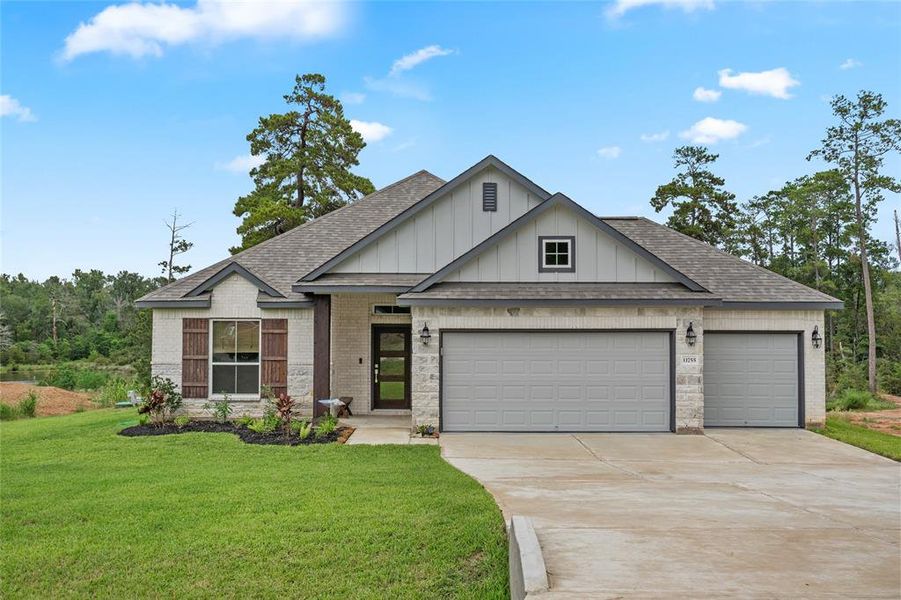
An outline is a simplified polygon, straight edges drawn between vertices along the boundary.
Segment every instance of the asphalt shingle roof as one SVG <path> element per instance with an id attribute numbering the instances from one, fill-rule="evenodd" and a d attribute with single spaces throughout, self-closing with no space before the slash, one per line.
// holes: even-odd
<path id="1" fill-rule="evenodd" d="M 373 193 L 349 205 L 300 226 L 176 281 L 144 296 L 140 301 L 176 301 L 231 262 L 236 262 L 283 294 L 288 301 L 305 298 L 303 294 L 292 292 L 291 286 L 303 276 L 443 185 L 445 181 L 423 170 Z"/>
<path id="2" fill-rule="evenodd" d="M 708 291 L 693 292 L 680 284 L 659 286 L 612 284 L 506 284 L 498 283 L 464 284 L 439 283 L 419 294 L 405 294 L 406 298 L 487 299 L 548 299 L 577 298 L 602 300 L 623 299 L 666 299 L 707 303 L 714 299 L 729 302 L 805 303 L 841 305 L 836 299 L 776 274 L 645 218 L 604 217 L 603 221 Z M 139 302 L 181 301 L 191 291 L 232 262 L 236 262 L 283 295 L 270 302 L 288 302 L 306 299 L 305 294 L 292 291 L 292 284 L 441 187 L 446 182 L 426 171 L 420 171 L 356 202 L 291 230 L 161 288 L 141 298 Z M 329 274 L 303 285 L 315 286 L 341 283 L 347 285 L 414 285 L 427 277 L 421 274 Z"/>
<path id="3" fill-rule="evenodd" d="M 399 295 L 400 300 L 511 301 L 559 302 L 564 301 L 596 301 L 600 303 L 622 301 L 633 303 L 658 300 L 683 302 L 687 304 L 714 305 L 719 303 L 715 295 L 708 292 L 698 292 L 690 290 L 681 283 L 481 283 L 448 282 L 436 284 L 422 292 Z"/>
<path id="4" fill-rule="evenodd" d="M 603 218 L 604 221 L 658 257 L 726 302 L 781 302 L 838 303 L 837 299 L 760 267 L 646 218 Z"/>

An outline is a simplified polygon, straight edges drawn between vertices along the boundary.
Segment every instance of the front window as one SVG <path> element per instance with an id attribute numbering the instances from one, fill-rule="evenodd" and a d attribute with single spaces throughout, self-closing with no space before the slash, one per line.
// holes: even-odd
<path id="1" fill-rule="evenodd" d="M 258 321 L 230 321 L 213 321 L 212 334 L 212 394 L 218 394 L 259 395 L 260 357 L 260 325 Z"/>
<path id="2" fill-rule="evenodd" d="M 572 272 L 575 270 L 574 263 L 574 237 L 539 237 L 540 265 L 540 271 Z"/>

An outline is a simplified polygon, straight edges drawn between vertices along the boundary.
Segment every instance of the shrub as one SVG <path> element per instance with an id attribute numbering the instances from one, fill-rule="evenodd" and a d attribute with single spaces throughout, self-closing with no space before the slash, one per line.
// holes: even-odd
<path id="1" fill-rule="evenodd" d="M 29 390 L 25 397 L 22 398 L 18 403 L 18 411 L 21 416 L 29 418 L 32 418 L 36 416 L 36 408 L 38 396 L 35 390 Z"/>
<path id="2" fill-rule="evenodd" d="M 337 429 L 338 420 L 332 415 L 329 414 L 323 417 L 322 417 L 317 427 L 316 432 L 317 437 L 324 437 L 332 433 Z"/>
<path id="3" fill-rule="evenodd" d="M 190 418 L 185 415 L 181 415 L 174 418 L 174 423 L 177 427 L 182 428 L 190 423 Z"/>
<path id="4" fill-rule="evenodd" d="M 895 395 L 901 395 L 901 362 L 893 361 L 887 359 L 883 359 L 877 363 L 877 376 L 879 387 L 884 392 Z"/>
<path id="5" fill-rule="evenodd" d="M 224 394 L 222 400 L 212 402 L 208 402 L 203 405 L 203 408 L 212 415 L 217 422 L 222 423 L 226 423 L 233 410 L 230 402 L 230 398 L 228 394 Z"/>
<path id="6" fill-rule="evenodd" d="M 290 422 L 289 428 L 290 432 L 296 435 L 300 435 L 300 433 L 309 423 L 305 420 L 295 420 Z"/>
<path id="7" fill-rule="evenodd" d="M 152 380 L 152 387 L 151 392 L 144 401 L 138 410 L 139 413 L 148 415 L 152 422 L 157 425 L 161 425 L 182 405 L 182 397 L 180 393 L 176 391 L 174 382 L 167 378 L 163 378 L 155 375 Z"/>
<path id="8" fill-rule="evenodd" d="M 894 408 L 894 404 L 877 398 L 867 391 L 861 390 L 845 389 L 838 395 L 827 403 L 827 409 L 835 411 L 864 410 L 880 410 L 888 408 Z"/>
<path id="9" fill-rule="evenodd" d="M 42 379 L 41 385 L 50 385 L 69 390 L 74 390 L 76 386 L 76 374 L 70 365 L 63 365 L 56 370 L 56 371 L 49 374 L 49 379 L 45 384 Z"/>
<path id="10" fill-rule="evenodd" d="M 435 426 L 428 424 L 422 424 L 417 427 L 416 430 L 420 435 L 422 437 L 430 436 L 434 435 L 435 431 Z"/>
<path id="11" fill-rule="evenodd" d="M 246 428 L 254 421 L 253 417 L 246 414 L 244 414 L 235 421 L 238 426 Z"/>
<path id="12" fill-rule="evenodd" d="M 109 378 L 100 389 L 99 393 L 95 396 L 94 401 L 99 405 L 103 407 L 109 407 L 113 406 L 118 402 L 122 402 L 127 400 L 127 395 L 129 388 L 127 383 L 121 377 Z"/>
<path id="13" fill-rule="evenodd" d="M 104 372 L 87 369 L 81 369 L 75 372 L 75 389 L 84 390 L 94 390 L 102 388 L 109 378 L 109 374 Z"/>
<path id="14" fill-rule="evenodd" d="M 16 407 L 11 406 L 6 404 L 0 403 L 0 421 L 6 421 L 18 419 L 20 415 Z"/>
<path id="15" fill-rule="evenodd" d="M 150 417 L 146 414 L 140 414 L 138 418 L 138 424 L 142 426 L 147 425 L 150 421 Z"/>

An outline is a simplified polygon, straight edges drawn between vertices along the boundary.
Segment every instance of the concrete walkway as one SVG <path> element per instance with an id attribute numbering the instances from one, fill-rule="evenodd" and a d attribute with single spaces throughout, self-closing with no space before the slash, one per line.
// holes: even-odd
<path id="1" fill-rule="evenodd" d="M 655 434 L 444 434 L 440 442 L 446 460 L 481 481 L 496 499 L 506 516 L 523 515 L 533 519 L 548 569 L 551 592 L 541 598 L 593 597 L 898 598 L 901 592 L 901 464 L 803 430 L 762 430 L 720 429 L 699 437 Z"/>
<path id="2" fill-rule="evenodd" d="M 439 439 L 431 438 L 422 438 L 417 435 L 411 437 L 411 417 L 407 415 L 364 415 L 339 419 L 341 425 L 355 427 L 356 429 L 346 443 L 350 445 L 364 444 L 379 445 L 437 444 Z"/>

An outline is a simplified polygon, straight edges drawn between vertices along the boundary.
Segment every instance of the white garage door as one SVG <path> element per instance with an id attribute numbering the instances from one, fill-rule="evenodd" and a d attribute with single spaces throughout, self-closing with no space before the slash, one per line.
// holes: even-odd
<path id="1" fill-rule="evenodd" d="M 704 337 L 704 426 L 728 426 L 797 427 L 799 422 L 798 335 L 791 333 L 707 333 Z"/>
<path id="2" fill-rule="evenodd" d="M 442 332 L 442 427 L 446 431 L 667 431 L 670 427 L 670 335 L 664 332 L 497 332 Z"/>

